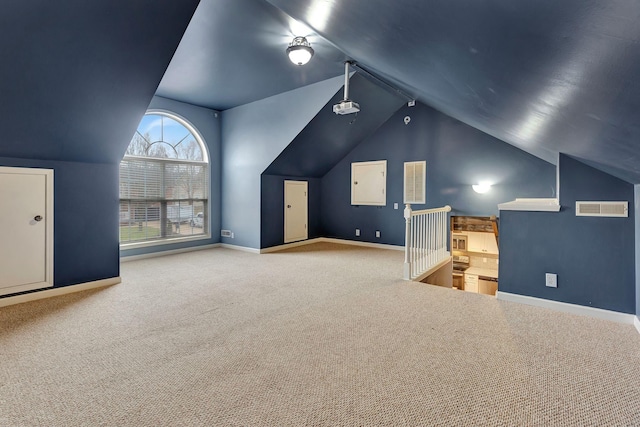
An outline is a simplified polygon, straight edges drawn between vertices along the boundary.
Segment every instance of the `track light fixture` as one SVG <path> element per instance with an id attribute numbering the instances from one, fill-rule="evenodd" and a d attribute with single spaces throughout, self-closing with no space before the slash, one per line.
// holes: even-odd
<path id="1" fill-rule="evenodd" d="M 291 42 L 286 50 L 288 56 L 291 62 L 299 66 L 306 65 L 314 54 L 314 50 L 312 49 L 310 44 L 305 37 L 297 36 Z"/>

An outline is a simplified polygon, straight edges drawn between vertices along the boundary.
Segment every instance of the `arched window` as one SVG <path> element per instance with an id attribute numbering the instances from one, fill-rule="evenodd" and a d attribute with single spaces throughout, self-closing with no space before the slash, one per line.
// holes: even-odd
<path id="1" fill-rule="evenodd" d="M 197 131 L 185 120 L 175 115 L 158 111 L 150 111 L 143 117 L 120 165 L 120 244 L 154 241 L 160 243 L 169 240 L 209 236 L 208 220 L 209 216 L 209 163 L 206 147 Z"/>

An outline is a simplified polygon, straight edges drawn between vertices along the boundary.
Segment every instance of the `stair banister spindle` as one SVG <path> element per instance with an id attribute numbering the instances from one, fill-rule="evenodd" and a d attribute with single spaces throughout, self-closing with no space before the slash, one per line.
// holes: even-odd
<path id="1" fill-rule="evenodd" d="M 405 224 L 405 251 L 404 272 L 403 277 L 406 281 L 411 279 L 411 262 L 410 253 L 412 245 L 411 238 L 411 217 L 412 212 L 410 204 L 406 204 L 404 212 Z"/>
<path id="2" fill-rule="evenodd" d="M 406 280 L 411 280 L 425 275 L 429 270 L 450 256 L 447 246 L 448 232 L 447 228 L 448 220 L 447 212 L 451 211 L 451 206 L 416 211 L 412 210 L 410 204 L 406 204 L 404 212 L 405 222 L 405 257 L 403 277 Z"/>

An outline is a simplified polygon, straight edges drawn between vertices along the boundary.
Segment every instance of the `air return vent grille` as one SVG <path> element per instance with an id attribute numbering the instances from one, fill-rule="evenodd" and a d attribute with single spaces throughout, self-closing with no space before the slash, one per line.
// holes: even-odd
<path id="1" fill-rule="evenodd" d="M 404 162 L 404 204 L 422 204 L 426 203 L 425 199 L 426 193 L 426 161 L 418 161 L 414 162 Z"/>
<path id="2" fill-rule="evenodd" d="M 628 217 L 628 202 L 624 201 L 616 202 L 580 201 L 576 201 L 576 216 L 586 216 L 609 217 Z"/>

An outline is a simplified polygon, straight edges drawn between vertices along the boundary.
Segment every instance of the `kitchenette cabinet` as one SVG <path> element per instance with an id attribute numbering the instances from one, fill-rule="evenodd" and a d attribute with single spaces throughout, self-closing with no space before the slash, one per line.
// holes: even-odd
<path id="1" fill-rule="evenodd" d="M 473 252 L 487 254 L 491 254 L 498 255 L 498 247 L 495 235 L 493 233 L 481 232 L 466 232 L 468 240 L 468 251 Z"/>
<path id="2" fill-rule="evenodd" d="M 498 288 L 498 270 L 496 269 L 483 268 L 479 267 L 471 267 L 464 272 L 464 290 L 470 292 L 478 293 L 488 295 L 495 295 Z"/>
<path id="3" fill-rule="evenodd" d="M 464 290 L 470 292 L 478 293 L 478 275 L 476 274 L 469 274 L 465 273 L 464 276 Z"/>

